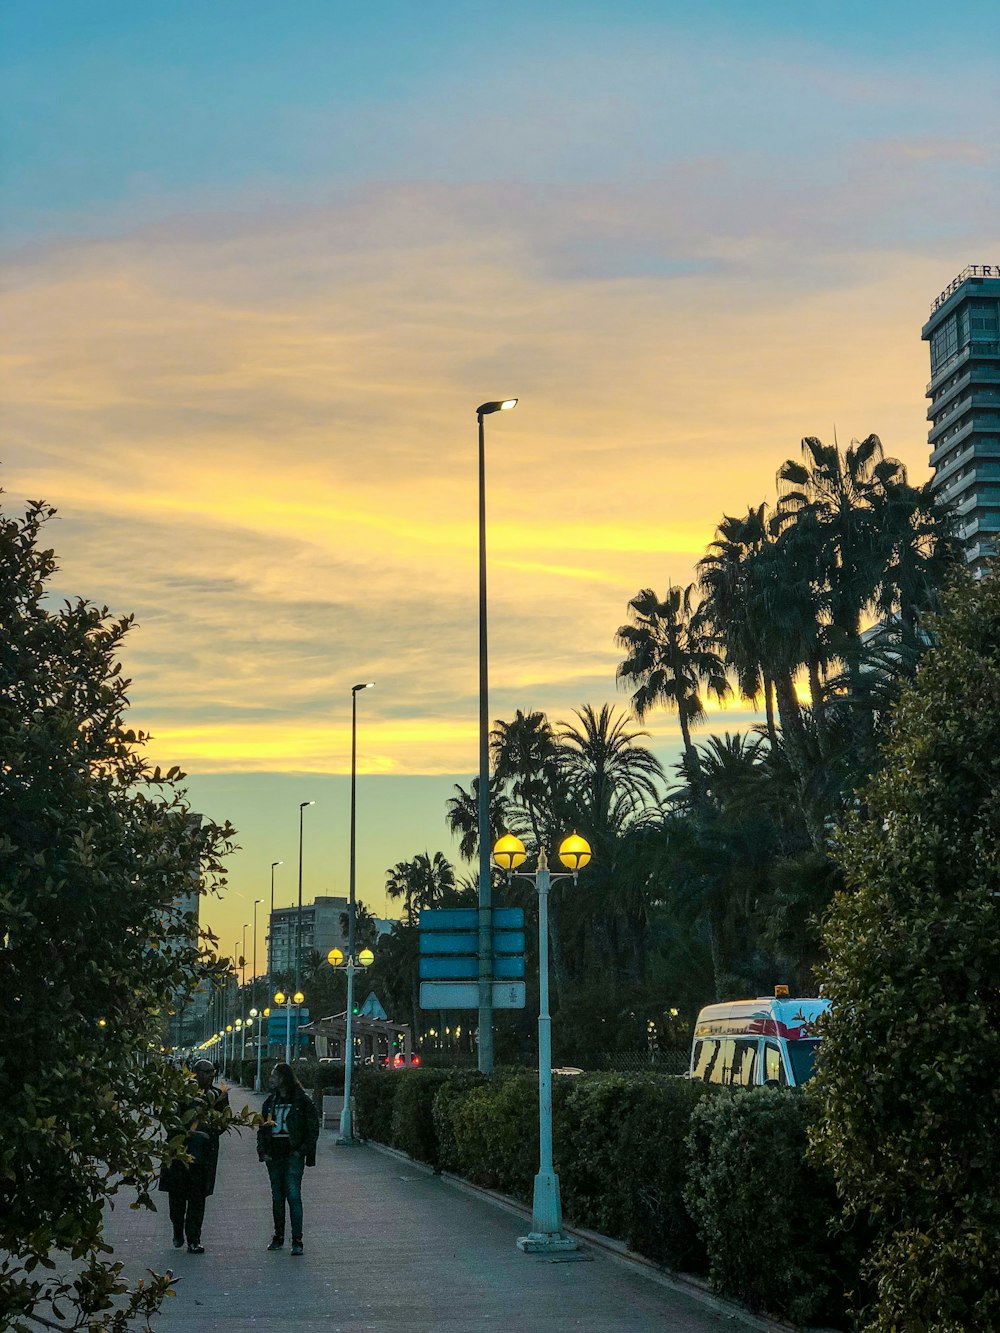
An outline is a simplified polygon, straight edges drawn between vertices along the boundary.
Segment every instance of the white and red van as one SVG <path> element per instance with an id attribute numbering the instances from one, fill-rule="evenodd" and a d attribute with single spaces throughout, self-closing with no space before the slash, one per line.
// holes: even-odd
<path id="1" fill-rule="evenodd" d="M 829 1007 L 829 1001 L 821 998 L 790 998 L 785 987 L 777 987 L 775 996 L 714 1004 L 701 1010 L 694 1029 L 689 1070 L 689 1078 L 732 1086 L 800 1086 L 810 1078 L 819 1038 L 815 1027 L 817 1018 Z"/>

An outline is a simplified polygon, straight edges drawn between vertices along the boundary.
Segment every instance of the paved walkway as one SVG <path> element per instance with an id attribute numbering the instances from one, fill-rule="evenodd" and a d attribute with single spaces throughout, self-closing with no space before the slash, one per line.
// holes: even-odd
<path id="1" fill-rule="evenodd" d="M 333 1131 L 322 1131 L 315 1169 L 305 1171 L 305 1256 L 265 1251 L 272 1230 L 266 1169 L 258 1163 L 252 1134 L 223 1139 L 216 1193 L 209 1199 L 203 1236 L 207 1254 L 198 1257 L 172 1249 L 165 1195 L 157 1195 L 159 1212 L 130 1211 L 124 1198 L 110 1218 L 108 1237 L 131 1276 L 171 1268 L 178 1277 L 177 1292 L 154 1323 L 156 1333 L 258 1330 L 262 1333 L 357 1333 L 361 1330 L 404 1330 L 408 1333 L 476 1333 L 480 1330 L 557 1333 L 569 1330 L 616 1333 L 717 1333 L 734 1327 L 733 1321 L 594 1250 L 570 1261 L 520 1254 L 514 1240 L 528 1228 L 518 1217 L 399 1160 L 365 1147 L 337 1148 Z M 259 1107 L 261 1099 L 233 1088 L 231 1101 Z"/>

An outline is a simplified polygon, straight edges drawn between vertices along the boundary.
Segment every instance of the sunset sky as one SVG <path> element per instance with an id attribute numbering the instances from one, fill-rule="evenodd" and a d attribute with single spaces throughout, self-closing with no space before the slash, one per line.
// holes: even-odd
<path id="1" fill-rule="evenodd" d="M 933 298 L 967 263 L 1000 262 L 999 20 L 995 0 L 807 5 L 762 0 L 505 0 L 505 4 L 233 0 L 15 0 L 0 10 L 3 484 L 10 509 L 36 496 L 57 505 L 58 593 L 81 594 L 138 618 L 126 659 L 135 724 L 152 731 L 154 759 L 186 769 L 194 807 L 241 830 L 229 901 L 206 909 L 227 953 L 270 884 L 270 862 L 279 858 L 278 904 L 294 895 L 299 802 L 308 799 L 304 893 L 346 893 L 351 684 L 377 682 L 359 701 L 359 897 L 383 913 L 385 868 L 423 849 L 457 855 L 444 822 L 444 800 L 477 766 L 476 405 L 516 394 L 518 409 L 487 421 L 492 717 L 540 708 L 556 721 L 584 703 L 618 702 L 614 634 L 638 588 L 688 581 L 721 516 L 773 497 L 775 470 L 807 434 L 846 442 L 874 431 L 920 482 L 927 474 L 924 324 Z M 660 713 L 647 724 L 666 764 L 678 753 L 676 719 Z M 737 705 L 710 724 L 732 730 L 753 720 Z"/>

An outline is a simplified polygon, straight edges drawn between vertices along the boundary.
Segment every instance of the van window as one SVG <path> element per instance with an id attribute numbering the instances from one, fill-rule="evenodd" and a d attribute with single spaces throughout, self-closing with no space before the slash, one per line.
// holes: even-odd
<path id="1" fill-rule="evenodd" d="M 729 1082 L 733 1063 L 735 1048 L 734 1039 L 724 1038 L 718 1041 L 718 1052 L 714 1061 L 706 1075 L 706 1081 L 717 1084 L 724 1084 Z"/>
<path id="2" fill-rule="evenodd" d="M 718 1053 L 718 1042 L 711 1040 L 699 1040 L 695 1046 L 691 1077 L 702 1081 L 706 1080 L 708 1068 L 713 1059 Z"/>
<path id="3" fill-rule="evenodd" d="M 815 1054 L 819 1039 L 809 1039 L 788 1043 L 788 1050 L 796 1085 L 801 1086 L 812 1077 Z"/>
<path id="4" fill-rule="evenodd" d="M 764 1061 L 764 1082 L 768 1084 L 776 1084 L 786 1087 L 788 1082 L 780 1049 L 777 1043 L 768 1040 L 765 1044 Z"/>
<path id="5" fill-rule="evenodd" d="M 735 1048 L 729 1082 L 735 1086 L 752 1086 L 755 1080 L 755 1071 L 758 1048 L 758 1043 L 756 1039 L 736 1039 Z"/>

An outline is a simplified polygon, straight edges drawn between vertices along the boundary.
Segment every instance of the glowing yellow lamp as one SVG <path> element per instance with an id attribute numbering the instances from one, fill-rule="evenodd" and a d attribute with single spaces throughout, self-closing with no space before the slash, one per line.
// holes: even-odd
<path id="1" fill-rule="evenodd" d="M 574 832 L 561 843 L 559 849 L 559 857 L 563 865 L 574 874 L 587 865 L 591 859 L 591 849 L 589 843 L 582 837 Z"/>
<path id="2" fill-rule="evenodd" d="M 252 1007 L 249 1012 L 250 1012 L 250 1017 L 253 1019 L 257 1017 L 259 1011 L 254 1007 Z"/>
<path id="3" fill-rule="evenodd" d="M 233 1030 L 233 1029 L 232 1025 L 226 1025 L 226 1032 L 230 1034 Z"/>
<path id="4" fill-rule="evenodd" d="M 98 1021 L 98 1026 L 102 1028 L 107 1027 L 107 1020 L 104 1018 L 100 1018 Z"/>
<path id="5" fill-rule="evenodd" d="M 282 991 L 277 991 L 274 996 L 274 1003 L 279 1006 L 285 1004 L 286 996 Z"/>
<path id="6" fill-rule="evenodd" d="M 368 968 L 374 961 L 375 955 L 371 949 L 365 948 L 359 953 L 358 958 L 361 965 Z"/>
<path id="7" fill-rule="evenodd" d="M 334 967 L 340 966 L 344 960 L 344 952 L 340 949 L 335 947 L 330 949 L 327 955 L 327 960 L 330 965 Z"/>
<path id="8" fill-rule="evenodd" d="M 263 1011 L 263 1017 L 270 1017 L 270 1007 L 266 1007 Z"/>
<path id="9" fill-rule="evenodd" d="M 304 995 L 301 991 L 297 991 L 293 996 L 293 1002 L 297 1005 L 301 1005 L 304 1001 Z"/>
<path id="10" fill-rule="evenodd" d="M 518 868 L 525 861 L 525 850 L 524 845 L 519 838 L 508 832 L 498 839 L 493 849 L 493 857 L 496 864 L 502 869 L 509 873 Z"/>

